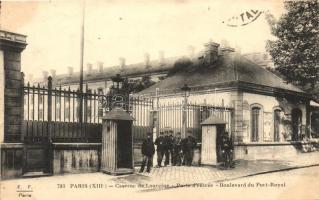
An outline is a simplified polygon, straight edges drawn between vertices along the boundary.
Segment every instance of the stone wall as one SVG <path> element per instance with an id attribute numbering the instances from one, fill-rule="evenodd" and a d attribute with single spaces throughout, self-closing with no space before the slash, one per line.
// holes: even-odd
<path id="1" fill-rule="evenodd" d="M 5 81 L 5 122 L 4 120 L 5 126 L 5 133 L 4 142 L 14 142 L 21 141 L 21 132 L 23 116 L 23 103 L 22 86 L 21 61 L 21 54 L 18 52 L 8 50 L 4 52 Z"/>
<path id="2" fill-rule="evenodd" d="M 4 135 L 4 142 L 17 142 L 21 141 L 21 131 L 23 116 L 23 93 L 22 89 L 23 87 L 21 69 L 21 53 L 26 46 L 26 36 L 6 31 L 0 30 L 0 49 L 3 53 L 3 61 L 4 73 L 4 116 L 5 114 L 4 123 L 4 133 L 0 133 L 2 135 Z"/>
<path id="3" fill-rule="evenodd" d="M 53 175 L 59 174 L 76 173 L 84 173 L 95 172 L 99 171 L 100 165 L 100 148 L 101 144 L 97 143 L 77 144 L 61 144 L 55 143 L 57 144 L 53 144 Z"/>
<path id="4" fill-rule="evenodd" d="M 241 144 L 235 145 L 235 159 L 238 160 L 240 159 L 245 160 L 261 160 L 259 159 L 268 160 L 291 160 L 291 158 L 295 156 L 299 153 L 296 147 L 292 144 L 287 142 L 288 143 L 259 143 L 251 144 L 253 143 L 247 144 Z"/>
<path id="5" fill-rule="evenodd" d="M 0 143 L 2 143 L 4 140 L 4 106 L 4 92 L 5 88 L 4 84 L 1 84 L 5 82 L 5 78 L 4 61 L 4 53 L 1 49 L 0 51 Z"/>
<path id="6" fill-rule="evenodd" d="M 306 127 L 306 118 L 307 114 L 306 109 L 306 102 L 300 103 L 296 103 L 285 100 L 282 100 L 273 96 L 268 96 L 257 94 L 248 93 L 244 93 L 243 98 L 243 122 L 246 126 L 243 126 L 244 130 L 243 136 L 244 134 L 243 142 L 250 142 L 251 128 L 250 124 L 251 120 L 251 114 L 250 109 L 255 105 L 261 108 L 261 116 L 260 121 L 261 121 L 259 129 L 260 129 L 260 142 L 274 142 L 274 110 L 278 109 L 282 110 L 281 115 L 281 121 L 279 129 L 279 141 L 283 142 L 289 139 L 287 135 L 292 134 L 291 111 L 295 108 L 300 109 L 302 113 L 302 117 L 301 124 Z"/>
<path id="7" fill-rule="evenodd" d="M 1 146 L 1 179 L 8 179 L 21 177 L 23 172 L 23 144 L 11 144 L 7 145 L 3 144 Z"/>

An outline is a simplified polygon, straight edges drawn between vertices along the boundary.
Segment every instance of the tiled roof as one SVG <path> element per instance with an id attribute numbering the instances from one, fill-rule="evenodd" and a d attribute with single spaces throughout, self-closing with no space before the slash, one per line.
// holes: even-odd
<path id="1" fill-rule="evenodd" d="M 145 94 L 154 92 L 157 87 L 161 91 L 167 91 L 171 90 L 176 92 L 180 87 L 186 84 L 191 87 L 195 87 L 218 84 L 223 83 L 227 83 L 236 81 L 265 86 L 287 90 L 295 92 L 299 92 L 303 93 L 303 91 L 295 86 L 294 85 L 285 83 L 284 80 L 277 76 L 271 72 L 261 67 L 255 63 L 249 60 L 243 56 L 237 54 L 233 56 L 219 56 L 218 60 L 214 64 L 205 66 L 199 62 L 189 66 L 185 68 L 152 86 L 140 92 L 140 94 Z"/>
<path id="2" fill-rule="evenodd" d="M 120 74 L 122 76 L 130 76 L 146 74 L 151 73 L 159 73 L 165 71 L 166 71 L 173 66 L 174 62 L 179 58 L 177 57 L 173 57 L 169 58 L 165 58 L 164 62 L 162 63 L 157 60 L 150 61 L 149 66 L 149 68 L 146 68 L 145 64 L 143 62 L 139 63 L 132 64 L 126 65 L 124 70 L 121 70 L 120 66 L 105 67 L 102 73 L 97 70 L 92 70 L 92 74 L 86 74 L 88 73 L 84 72 L 84 81 L 93 81 L 104 80 L 112 77 L 116 75 L 116 74 Z M 54 80 L 54 84 L 60 84 L 77 83 L 79 79 L 79 72 L 77 72 L 70 76 L 68 74 L 64 74 L 58 75 L 52 80 Z"/>
<path id="3" fill-rule="evenodd" d="M 216 124 L 214 125 L 223 124 L 227 124 L 227 122 L 220 118 L 214 115 L 211 115 L 211 116 L 202 122 L 201 125 L 212 125 Z"/>

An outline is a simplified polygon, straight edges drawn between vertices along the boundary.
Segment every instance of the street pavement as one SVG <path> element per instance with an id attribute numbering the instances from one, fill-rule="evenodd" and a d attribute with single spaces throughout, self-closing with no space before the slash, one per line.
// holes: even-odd
<path id="1" fill-rule="evenodd" d="M 123 183 L 139 183 L 143 184 L 148 183 L 156 184 L 157 183 L 173 185 L 171 186 L 175 187 L 177 182 L 181 185 L 185 184 L 198 183 L 210 181 L 220 181 L 231 180 L 243 177 L 266 173 L 292 169 L 309 166 L 319 165 L 319 152 L 313 152 L 311 153 L 302 153 L 295 157 L 290 158 L 289 160 L 249 160 L 251 161 L 244 160 L 236 161 L 235 168 L 225 169 L 220 166 L 215 167 L 209 166 L 170 166 L 158 168 L 153 168 L 150 173 L 145 172 L 121 177 L 117 178 L 117 181 L 121 181 Z M 167 189 L 167 188 L 148 188 L 145 190 L 156 190 Z M 135 170 L 138 171 L 138 168 Z"/>
<path id="2" fill-rule="evenodd" d="M 318 179 L 319 175 L 319 166 L 315 166 L 313 167 L 309 167 L 277 172 L 258 175 L 240 178 L 231 181 L 215 182 L 212 187 L 180 187 L 168 190 L 157 191 L 156 195 L 161 197 L 161 199 L 169 199 L 174 196 L 176 200 L 180 199 L 184 200 L 193 199 L 199 199 L 203 200 L 207 199 L 212 200 L 217 200 L 221 199 L 224 200 L 228 199 L 233 200 L 304 200 L 319 200 L 319 183 Z M 147 192 L 143 197 L 150 197 L 152 193 Z M 238 186 L 228 187 L 230 184 Z"/>
<path id="3" fill-rule="evenodd" d="M 140 193 L 144 197 L 161 193 L 166 194 L 171 194 L 167 191 L 187 191 L 191 192 L 201 191 L 205 192 L 214 190 L 221 182 L 238 181 L 251 178 L 255 180 L 256 177 L 266 177 L 274 175 L 278 179 L 277 184 L 281 183 L 282 178 L 287 178 L 286 176 L 280 177 L 279 174 L 289 173 L 297 169 L 304 169 L 305 173 L 313 167 L 319 166 L 319 152 L 301 154 L 288 160 L 275 160 L 237 161 L 234 168 L 225 170 L 219 167 L 205 166 L 170 166 L 159 168 L 152 168 L 151 173 L 137 173 L 129 175 L 119 176 L 112 176 L 100 173 L 76 174 L 72 174 L 57 176 L 22 179 L 7 180 L 1 182 L 1 194 L 0 199 L 8 200 L 15 199 L 50 200 L 51 199 L 88 199 L 88 195 L 90 199 L 133 199 L 140 198 Z M 317 181 L 318 174 L 314 177 Z M 224 191 L 230 188 L 224 187 Z M 136 172 L 140 169 L 136 167 Z M 236 191 L 241 188 L 237 188 Z"/>

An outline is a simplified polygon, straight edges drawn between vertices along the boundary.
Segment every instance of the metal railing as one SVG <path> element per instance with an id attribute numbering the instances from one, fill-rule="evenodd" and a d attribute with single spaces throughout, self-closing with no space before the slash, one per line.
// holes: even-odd
<path id="1" fill-rule="evenodd" d="M 181 103 L 174 103 L 170 104 L 163 104 L 158 107 L 159 133 L 170 130 L 175 133 L 179 132 L 182 133 L 183 129 L 183 120 L 186 120 L 185 125 L 186 131 L 192 132 L 194 137 L 199 140 L 201 139 L 201 127 L 200 123 L 202 122 L 210 116 L 214 115 L 222 119 L 227 123 L 225 129 L 231 133 L 232 123 L 233 108 L 222 106 L 206 105 L 202 105 L 190 104 L 184 105 Z"/>
<path id="2" fill-rule="evenodd" d="M 87 93 L 82 93 L 70 89 L 70 86 L 68 89 L 56 88 L 52 88 L 52 78 L 49 76 L 48 81 L 47 88 L 39 86 L 30 86 L 29 82 L 24 88 L 24 114 L 23 135 L 24 141 L 43 141 L 50 140 L 54 142 L 100 142 L 101 126 L 103 111 L 103 106 L 106 102 L 106 96 L 102 94 L 92 93 L 87 89 Z M 83 107 L 82 118 L 83 116 L 83 123 L 79 122 L 80 113 L 79 111 L 81 102 Z"/>

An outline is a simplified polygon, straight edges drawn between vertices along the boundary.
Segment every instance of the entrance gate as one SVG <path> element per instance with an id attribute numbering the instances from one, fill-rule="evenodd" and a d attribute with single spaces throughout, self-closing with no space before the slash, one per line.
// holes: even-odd
<path id="1" fill-rule="evenodd" d="M 213 115 L 217 116 L 223 120 L 227 123 L 225 130 L 231 132 L 232 122 L 232 113 L 233 109 L 229 107 L 225 107 L 209 105 L 203 105 L 189 104 L 185 106 L 181 104 L 170 104 L 166 105 L 164 104 L 159 106 L 158 111 L 158 133 L 170 130 L 175 134 L 178 132 L 182 133 L 184 125 L 186 131 L 192 132 L 194 137 L 199 141 L 201 140 L 201 123 L 209 117 Z"/>
<path id="2" fill-rule="evenodd" d="M 133 134 L 134 156 L 135 164 L 141 164 L 141 147 L 142 141 L 146 138 L 147 132 L 153 132 L 152 117 L 153 103 L 152 99 L 133 97 L 131 94 L 123 103 L 123 96 L 119 94 L 111 94 L 105 95 L 94 92 L 90 92 L 87 86 L 86 93 L 80 93 L 77 91 L 73 91 L 69 88 L 65 89 L 61 88 L 52 88 L 52 78 L 48 77 L 48 87 L 32 86 L 28 83 L 24 88 L 24 120 L 22 130 L 24 144 L 25 142 L 24 153 L 23 170 L 24 174 L 45 174 L 53 172 L 53 163 L 52 163 L 54 151 L 52 145 L 67 144 L 90 143 L 101 144 L 102 134 L 102 116 L 109 111 L 111 107 L 123 105 L 123 108 L 134 118 L 132 130 Z M 81 101 L 83 108 L 82 117 L 83 121 L 80 123 L 80 107 Z M 61 165 L 66 165 L 66 159 L 61 155 Z M 75 162 L 77 158 L 72 155 L 72 167 L 76 166 Z"/>

